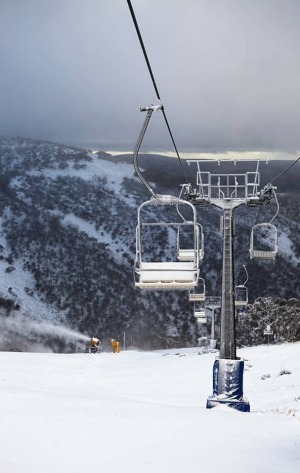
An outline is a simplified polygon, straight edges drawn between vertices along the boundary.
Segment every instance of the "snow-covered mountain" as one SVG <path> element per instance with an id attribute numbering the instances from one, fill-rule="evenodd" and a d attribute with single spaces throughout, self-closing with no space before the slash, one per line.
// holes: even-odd
<path id="1" fill-rule="evenodd" d="M 22 316 L 61 323 L 87 334 L 97 334 L 104 340 L 122 337 L 124 330 L 135 346 L 152 348 L 194 344 L 198 335 L 198 331 L 187 294 L 183 292 L 143 293 L 133 287 L 133 267 L 135 255 L 135 232 L 137 207 L 150 196 L 135 175 L 130 156 L 112 156 L 105 153 L 19 138 L 1 138 L 0 144 L 1 175 L 0 230 L 0 299 L 3 316 L 2 348 L 14 348 L 12 332 L 7 325 L 8 317 Z M 246 262 L 249 275 L 250 302 L 261 296 L 288 298 L 300 296 L 299 188 L 294 173 L 277 183 L 281 210 L 276 222 L 280 232 L 280 251 L 275 263 L 250 262 L 248 249 L 250 229 L 256 218 L 256 211 L 239 208 L 236 212 L 236 284 L 243 282 L 242 264 Z M 221 246 L 218 211 L 211 209 L 200 209 L 199 216 L 205 232 L 205 255 L 201 272 L 206 281 L 208 294 L 220 294 Z M 157 191 L 178 194 L 181 177 L 177 161 L 171 158 L 147 155 L 140 158 L 148 178 L 157 186 Z M 39 340 L 56 349 L 60 341 L 39 333 Z M 262 178 L 269 180 L 271 165 L 262 172 Z M 275 163 L 273 177 L 283 168 L 283 164 Z M 271 215 L 274 208 L 264 208 L 265 215 Z M 17 344 L 21 343 L 22 329 Z"/>

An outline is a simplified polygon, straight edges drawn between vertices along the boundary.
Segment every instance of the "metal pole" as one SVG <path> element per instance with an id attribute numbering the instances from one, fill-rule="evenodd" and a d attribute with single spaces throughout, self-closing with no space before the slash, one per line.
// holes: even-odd
<path id="1" fill-rule="evenodd" d="M 214 340 L 215 340 L 215 323 L 214 308 L 210 309 L 212 310 L 212 319 L 211 334 L 211 339 Z"/>
<path id="2" fill-rule="evenodd" d="M 222 281 L 222 293 L 221 316 L 220 359 L 225 359 L 236 360 L 236 349 L 235 316 L 234 291 L 234 280 L 233 257 L 233 212 L 231 206 L 231 202 L 223 211 L 223 258 Z"/>
<path id="3" fill-rule="evenodd" d="M 124 330 L 123 337 L 123 349 L 125 352 L 126 348 L 126 339 L 125 332 Z"/>
<path id="4" fill-rule="evenodd" d="M 243 398 L 243 383 L 244 361 L 236 357 L 236 341 L 235 318 L 234 283 L 233 248 L 233 215 L 232 202 L 225 201 L 223 209 L 223 259 L 222 282 L 221 326 L 220 349 L 220 357 L 215 361 L 213 369 L 213 395 L 208 397 L 207 404 L 208 409 L 220 404 L 224 404 L 244 412 L 250 412 L 250 405 L 248 401 Z"/>

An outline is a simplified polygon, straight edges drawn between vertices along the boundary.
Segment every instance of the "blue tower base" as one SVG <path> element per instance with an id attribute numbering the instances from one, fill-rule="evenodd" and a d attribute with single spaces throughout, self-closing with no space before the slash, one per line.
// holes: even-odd
<path id="1" fill-rule="evenodd" d="M 208 397 L 206 408 L 212 408 L 221 405 L 227 405 L 227 406 L 243 412 L 250 412 L 250 405 L 247 399 L 243 398 L 243 383 L 244 361 L 240 360 L 220 359 L 216 359 L 213 366 L 213 395 Z"/>

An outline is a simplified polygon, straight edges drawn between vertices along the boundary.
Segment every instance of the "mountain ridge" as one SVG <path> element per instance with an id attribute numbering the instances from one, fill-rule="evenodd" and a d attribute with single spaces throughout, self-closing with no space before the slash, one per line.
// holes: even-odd
<path id="1" fill-rule="evenodd" d="M 2 262 L 2 275 L 8 280 L 0 295 L 5 299 L 12 299 L 7 289 L 24 296 L 27 287 L 26 297 L 37 298 L 42 304 L 33 316 L 61 321 L 81 332 L 99 335 L 102 339 L 121 338 L 125 331 L 138 348 L 155 348 L 195 344 L 199 332 L 187 294 L 172 291 L 162 294 L 158 292 L 145 293 L 133 287 L 133 268 L 135 256 L 135 232 L 137 208 L 150 195 L 135 175 L 130 156 L 111 157 L 108 153 L 20 138 L 0 138 L 1 233 L 5 247 Z M 287 192 L 278 189 L 281 209 L 278 219 L 282 247 L 275 263 L 260 264 L 248 261 L 250 302 L 262 296 L 288 298 L 300 296 L 300 258 L 298 189 Z M 205 223 L 205 244 L 206 252 L 201 271 L 207 285 L 207 293 L 220 294 L 221 252 L 221 236 L 219 232 L 219 211 L 211 209 L 199 209 L 200 222 Z M 177 191 L 180 179 L 177 160 L 163 156 L 141 155 L 141 165 L 160 193 Z M 244 207 L 236 210 L 236 233 L 235 244 L 236 282 L 240 284 L 242 263 L 250 256 L 246 244 L 249 239 L 249 232 L 257 213 Z M 16 287 L 13 277 L 20 269 L 31 281 L 31 286 Z M 276 164 L 276 176 L 283 170 L 283 163 Z M 284 188 L 288 187 L 291 177 L 286 175 L 284 180 Z M 273 206 L 263 210 L 267 216 L 272 214 Z M 9 273 L 5 272 L 9 266 L 15 268 Z M 7 317 L 7 309 L 3 310 L 3 317 Z M 294 171 L 292 183 L 298 175 Z M 21 302 L 19 310 L 25 311 Z"/>

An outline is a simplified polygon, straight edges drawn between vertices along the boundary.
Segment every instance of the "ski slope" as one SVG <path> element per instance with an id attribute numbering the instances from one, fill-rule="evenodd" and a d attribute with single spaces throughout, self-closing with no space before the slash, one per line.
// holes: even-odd
<path id="1" fill-rule="evenodd" d="M 251 404 L 251 413 L 242 413 L 223 406 L 210 410 L 205 409 L 206 397 L 212 393 L 212 366 L 215 357 L 213 353 L 199 355 L 199 348 L 155 352 L 126 351 L 119 354 L 105 353 L 99 355 L 67 354 L 0 352 L 0 473 L 86 473 L 91 472 L 162 473 L 204 472 L 241 473 L 300 473 L 300 343 L 275 346 L 263 346 L 239 350 L 238 355 L 245 359 L 244 391 Z M 278 375 L 283 369 L 291 373 Z"/>

